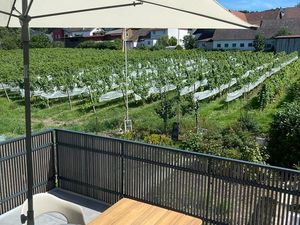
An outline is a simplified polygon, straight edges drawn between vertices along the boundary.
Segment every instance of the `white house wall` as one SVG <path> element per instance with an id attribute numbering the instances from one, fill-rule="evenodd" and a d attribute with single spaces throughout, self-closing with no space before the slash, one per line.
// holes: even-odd
<path id="1" fill-rule="evenodd" d="M 179 45 L 183 46 L 184 44 L 184 42 L 183 41 L 185 36 L 189 35 L 189 31 L 186 29 L 187 30 L 179 29 L 179 35 L 177 39 L 178 39 L 179 43 Z"/>
<path id="2" fill-rule="evenodd" d="M 157 40 L 149 39 L 145 39 L 145 40 L 138 42 L 137 42 L 135 47 L 153 47 L 157 42 Z"/>
<path id="3" fill-rule="evenodd" d="M 240 50 L 251 51 L 256 49 L 253 46 L 253 40 L 228 40 L 224 41 L 220 40 L 221 41 L 213 41 L 213 49 L 228 50 Z"/>

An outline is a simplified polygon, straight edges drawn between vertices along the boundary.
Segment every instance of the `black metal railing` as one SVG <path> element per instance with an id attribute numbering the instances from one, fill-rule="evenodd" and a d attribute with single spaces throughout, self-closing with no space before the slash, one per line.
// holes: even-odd
<path id="1" fill-rule="evenodd" d="M 42 187 L 36 191 L 45 191 L 55 186 L 113 204 L 123 197 L 127 197 L 202 218 L 206 224 L 231 225 L 299 225 L 300 215 L 300 173 L 297 171 L 200 154 L 145 144 L 63 130 L 56 130 L 37 135 L 33 141 L 35 153 L 40 155 L 34 158 L 35 172 L 35 185 Z M 8 143 L 0 144 L 1 214 L 23 202 L 25 195 L 26 188 L 25 184 L 26 176 L 15 171 L 25 171 L 24 150 L 24 139 L 19 139 Z M 12 179 L 2 174 L 12 174 L 18 179 Z M 53 182 L 56 174 L 59 183 Z M 22 143 L 22 148 L 18 147 L 18 142 Z M 23 188 L 17 188 L 20 182 Z M 3 155 L 2 151 L 11 153 Z M 11 150 L 16 148 L 21 150 Z"/>
<path id="2" fill-rule="evenodd" d="M 56 130 L 56 138 L 60 187 L 75 192 L 113 204 L 124 196 L 192 215 L 201 218 L 208 224 L 253 225 L 299 225 L 300 213 L 299 209 L 300 201 L 300 173 L 296 171 L 217 157 L 183 151 L 140 143 L 90 135 L 62 130 Z"/>
<path id="3" fill-rule="evenodd" d="M 27 186 L 26 155 L 25 138 L 20 138 L 0 143 L 0 215 L 22 204 L 26 198 Z M 41 133 L 35 134 L 32 138 L 33 157 L 34 187 L 34 193 L 39 193 L 44 192 L 53 188 L 55 184 L 55 173 L 54 146 L 53 131 L 47 131 Z"/>

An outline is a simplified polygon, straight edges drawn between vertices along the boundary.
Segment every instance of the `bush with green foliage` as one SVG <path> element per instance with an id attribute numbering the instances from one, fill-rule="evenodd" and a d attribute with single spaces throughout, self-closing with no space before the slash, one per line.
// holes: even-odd
<path id="1" fill-rule="evenodd" d="M 169 37 L 168 44 L 170 46 L 177 46 L 177 39 L 175 37 L 171 37 L 170 39 Z"/>
<path id="2" fill-rule="evenodd" d="M 262 34 L 257 34 L 255 37 L 254 43 L 254 47 L 256 51 L 264 51 L 265 49 L 266 39 L 264 35 Z"/>
<path id="3" fill-rule="evenodd" d="M 260 147 L 256 142 L 255 138 L 251 132 L 244 130 L 238 126 L 233 126 L 235 127 L 230 127 L 220 130 L 209 131 L 197 134 L 193 133 L 189 133 L 185 138 L 181 147 L 186 150 L 219 156 L 229 158 L 261 163 L 265 163 L 268 157 L 263 148 Z"/>
<path id="4" fill-rule="evenodd" d="M 161 36 L 157 41 L 154 47 L 155 50 L 159 50 L 164 49 L 169 45 L 169 38 L 166 34 L 165 36 Z"/>
<path id="5" fill-rule="evenodd" d="M 276 113 L 273 119 L 269 133 L 269 138 L 268 151 L 270 155 L 270 159 L 269 162 L 274 165 L 292 168 L 296 165 L 299 165 L 300 161 L 300 102 L 294 102 L 285 104 L 280 112 Z"/>
<path id="6" fill-rule="evenodd" d="M 135 136 L 136 135 L 134 131 L 126 131 L 128 132 L 124 132 L 121 136 L 122 140 L 123 139 L 134 141 L 136 139 Z"/>
<path id="7" fill-rule="evenodd" d="M 175 49 L 176 50 L 183 50 L 183 47 L 181 45 L 177 45 Z"/>
<path id="8" fill-rule="evenodd" d="M 184 37 L 184 41 L 183 39 L 185 49 L 193 49 L 197 48 L 196 41 L 195 37 L 192 35 L 188 35 Z"/>
<path id="9" fill-rule="evenodd" d="M 152 134 L 150 135 L 145 137 L 144 140 L 146 142 L 150 144 L 157 145 L 161 145 L 168 146 L 172 145 L 172 139 L 165 135 L 153 134 Z"/>
<path id="10" fill-rule="evenodd" d="M 53 48 L 64 48 L 64 42 L 62 41 L 54 41 L 52 44 Z"/>
<path id="11" fill-rule="evenodd" d="M 291 85 L 291 86 L 288 91 L 288 96 L 287 96 L 289 101 L 295 101 L 300 102 L 300 80 L 298 80 L 298 81 Z"/>
<path id="12" fill-rule="evenodd" d="M 246 112 L 247 113 L 243 113 L 238 120 L 238 124 L 242 130 L 245 130 L 254 133 L 258 133 L 259 129 L 259 126 L 257 122 L 250 114 Z"/>
<path id="13" fill-rule="evenodd" d="M 48 36 L 44 34 L 40 34 L 40 35 L 33 36 L 31 37 L 30 46 L 32 48 L 48 48 L 52 47 L 52 44 Z"/>
<path id="14" fill-rule="evenodd" d="M 85 41 L 81 43 L 76 47 L 78 48 L 87 48 L 102 49 L 119 50 L 123 49 L 122 48 L 122 41 L 120 40 L 115 40 L 113 41 L 103 41 L 99 42 L 93 41 Z"/>
<path id="15" fill-rule="evenodd" d="M 5 28 L 0 28 L 0 49 L 9 50 L 13 49 L 17 49 L 20 48 L 21 45 L 19 44 L 21 43 L 20 38 L 20 29 L 15 29 L 9 28 L 11 29 Z"/>
<path id="16" fill-rule="evenodd" d="M 282 28 L 280 28 L 275 36 L 277 37 L 278 36 L 282 36 L 291 35 L 292 33 L 287 29 L 289 28 L 284 27 Z"/>

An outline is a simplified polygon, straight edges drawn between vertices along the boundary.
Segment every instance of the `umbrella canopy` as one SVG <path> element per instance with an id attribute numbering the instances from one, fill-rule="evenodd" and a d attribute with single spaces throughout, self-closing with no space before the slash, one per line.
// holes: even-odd
<path id="1" fill-rule="evenodd" d="M 28 14 L 31 18 L 30 27 L 78 27 L 98 27 L 121 28 L 125 27 L 140 28 L 225 28 L 248 28 L 253 26 L 235 16 L 223 7 L 215 0 L 151 0 L 147 1 L 131 0 L 35 0 L 29 1 L 29 5 Z M 0 26 L 19 27 L 20 23 L 18 17 L 22 11 L 22 0 L 0 0 Z"/>
<path id="2" fill-rule="evenodd" d="M 33 198 L 33 179 L 32 158 L 31 135 L 30 85 L 29 70 L 29 27 L 37 27 L 41 28 L 50 27 L 56 28 L 63 27 L 85 27 L 146 28 L 189 28 L 234 29 L 239 28 L 243 29 L 255 27 L 238 18 L 233 15 L 214 0 L 128 0 L 0 0 L 0 27 L 22 27 L 22 43 L 23 49 L 24 71 L 25 103 L 26 135 L 27 178 L 28 180 L 28 207 L 27 216 L 22 215 L 21 220 L 29 225 L 34 225 Z"/>

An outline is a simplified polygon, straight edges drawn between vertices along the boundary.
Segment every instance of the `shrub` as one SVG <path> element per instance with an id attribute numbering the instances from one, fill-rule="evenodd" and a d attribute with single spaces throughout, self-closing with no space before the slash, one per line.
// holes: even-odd
<path id="1" fill-rule="evenodd" d="M 165 135 L 153 134 L 152 134 L 150 135 L 145 137 L 144 140 L 146 142 L 150 144 L 159 145 L 164 145 L 168 146 L 172 145 L 172 139 Z"/>
<path id="2" fill-rule="evenodd" d="M 257 34 L 255 37 L 254 43 L 254 47 L 256 51 L 264 51 L 265 49 L 266 38 L 265 37 L 263 34 Z"/>
<path id="3" fill-rule="evenodd" d="M 300 119 L 300 104 L 296 102 L 292 103 L 285 104 L 280 112 L 276 113 L 274 117 L 270 128 L 269 135 L 270 140 L 268 146 L 268 151 L 270 155 L 270 160 L 268 161 L 272 164 L 292 168 L 300 163 Z"/>
<path id="4" fill-rule="evenodd" d="M 101 42 L 91 41 L 85 41 L 81 43 L 76 47 L 78 48 L 87 48 L 104 49 L 117 50 L 121 50 L 122 48 L 122 41 L 120 40 L 116 40 L 114 41 L 105 41 Z"/>
<path id="5" fill-rule="evenodd" d="M 186 150 L 209 154 L 212 154 L 218 156 L 248 161 L 263 163 L 268 159 L 268 156 L 263 149 L 260 148 L 252 134 L 247 131 L 244 131 L 237 127 L 233 128 L 229 127 L 222 130 L 209 131 L 205 133 L 196 134 L 192 133 L 189 133 L 183 142 L 181 147 Z"/>
<path id="6" fill-rule="evenodd" d="M 183 50 L 183 47 L 181 45 L 177 45 L 175 49 L 176 50 Z"/>
<path id="7" fill-rule="evenodd" d="M 169 37 L 168 44 L 170 46 L 176 46 L 177 44 L 177 39 L 175 37 L 171 37 L 170 39 Z"/>
<path id="8" fill-rule="evenodd" d="M 239 126 L 240 126 L 242 130 L 251 131 L 249 132 L 257 133 L 259 131 L 259 127 L 257 121 L 248 113 L 243 113 L 238 120 L 239 124 Z"/>
<path id="9" fill-rule="evenodd" d="M 184 37 L 184 41 L 183 39 L 185 49 L 193 49 L 197 47 L 196 44 L 196 40 L 194 36 L 192 35 L 188 35 Z"/>
<path id="10" fill-rule="evenodd" d="M 15 49 L 19 48 L 19 47 L 15 39 L 16 38 L 10 37 L 3 37 L 0 41 L 0 49 L 8 50 Z"/>
<path id="11" fill-rule="evenodd" d="M 135 133 L 132 131 L 127 131 L 129 132 L 124 132 L 121 136 L 121 138 L 128 140 L 133 140 L 131 141 L 135 140 Z"/>
<path id="12" fill-rule="evenodd" d="M 296 83 L 292 84 L 288 91 L 288 100 L 292 101 L 296 101 L 300 102 L 300 81 L 299 79 Z"/>
<path id="13" fill-rule="evenodd" d="M 154 47 L 154 51 L 155 50 L 165 49 L 169 44 L 169 38 L 166 34 L 165 36 L 160 37 L 156 43 Z"/>
<path id="14" fill-rule="evenodd" d="M 40 35 L 33 36 L 31 39 L 30 43 L 30 47 L 33 48 L 48 48 L 52 47 L 52 44 L 48 36 L 44 34 L 40 34 Z"/>

